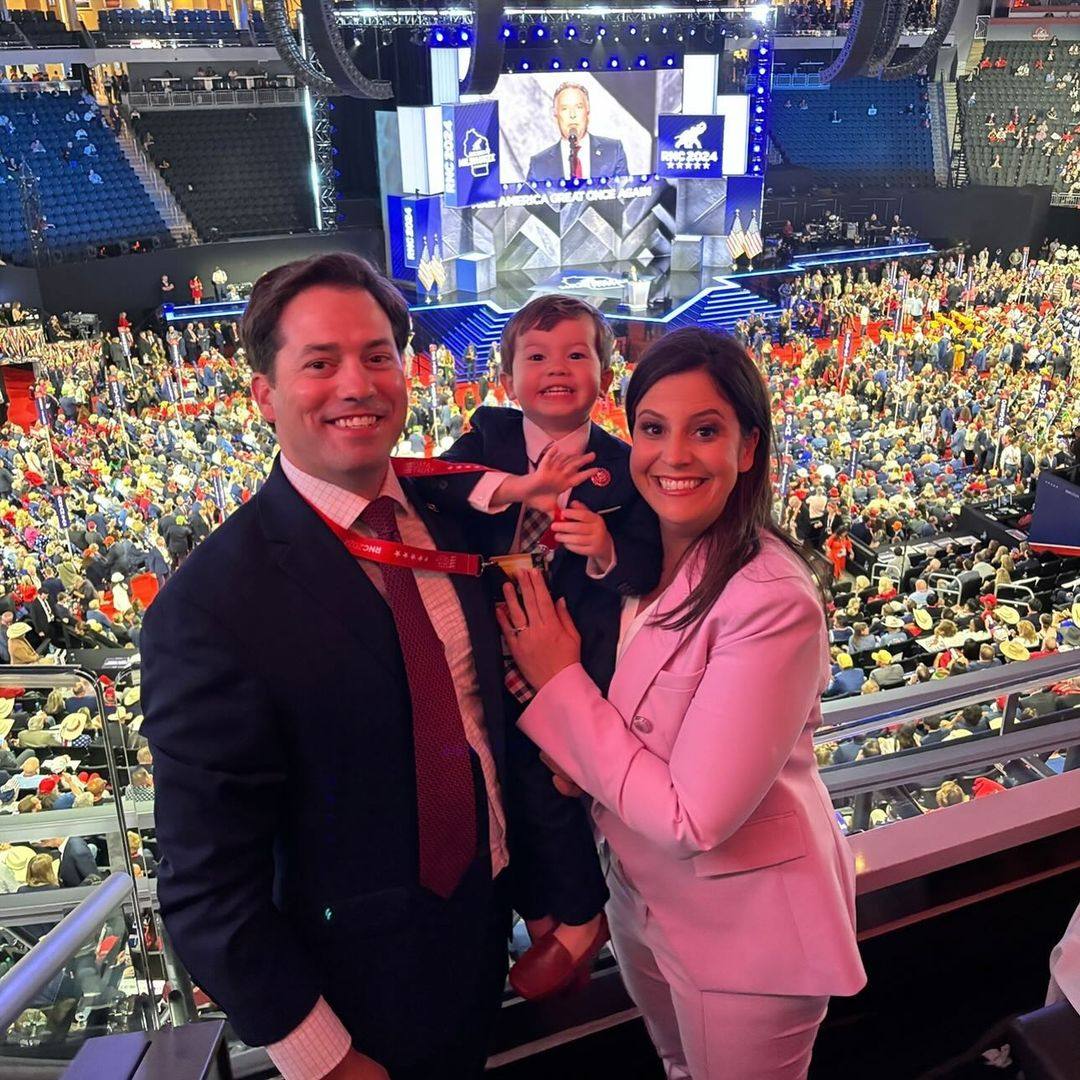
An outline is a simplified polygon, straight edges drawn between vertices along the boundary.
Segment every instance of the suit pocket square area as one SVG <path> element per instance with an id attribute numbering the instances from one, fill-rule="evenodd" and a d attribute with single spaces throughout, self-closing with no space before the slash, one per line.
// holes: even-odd
<path id="1" fill-rule="evenodd" d="M 785 813 L 747 822 L 721 846 L 691 859 L 695 875 L 702 877 L 722 876 L 767 868 L 803 857 L 807 853 L 799 821 L 795 811 Z"/>
<path id="2" fill-rule="evenodd" d="M 669 690 L 692 691 L 696 689 L 704 676 L 705 667 L 695 672 L 686 673 L 663 670 L 658 671 L 653 680 L 652 686 Z"/>

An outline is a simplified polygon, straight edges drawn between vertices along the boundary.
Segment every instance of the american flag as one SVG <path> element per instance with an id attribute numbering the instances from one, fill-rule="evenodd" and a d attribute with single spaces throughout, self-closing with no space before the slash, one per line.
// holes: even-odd
<path id="1" fill-rule="evenodd" d="M 756 211 L 752 211 L 750 224 L 745 234 L 744 245 L 745 254 L 751 260 L 759 255 L 763 249 L 763 241 L 757 219 L 757 215 Z"/>
<path id="2" fill-rule="evenodd" d="M 435 276 L 432 261 L 429 254 L 426 238 L 423 244 L 420 261 L 417 267 L 417 276 L 418 280 L 425 292 L 430 292 L 435 282 Z"/>
<path id="3" fill-rule="evenodd" d="M 736 209 L 733 224 L 727 238 L 727 244 L 730 255 L 733 261 L 746 252 L 746 236 L 741 222 L 739 209 Z"/>

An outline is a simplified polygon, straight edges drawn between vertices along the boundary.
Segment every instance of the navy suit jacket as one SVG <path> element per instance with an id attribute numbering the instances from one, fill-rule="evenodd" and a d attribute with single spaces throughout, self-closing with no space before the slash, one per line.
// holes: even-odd
<path id="1" fill-rule="evenodd" d="M 558 548 L 548 569 L 553 594 L 564 597 L 582 638 L 582 664 L 605 694 L 614 670 L 623 595 L 644 595 L 658 583 L 662 556 L 657 519 L 634 486 L 628 468 L 629 446 L 593 423 L 586 450 L 596 455 L 590 467 L 605 468 L 611 483 L 601 487 L 588 480 L 571 491 L 571 498 L 596 511 L 612 507 L 622 508 L 604 516 L 615 545 L 616 566 L 603 580 L 592 579 L 586 572 L 586 558 Z M 447 460 L 477 463 L 515 475 L 529 471 L 521 410 L 500 407 L 480 407 L 471 415 L 471 429 L 441 456 Z M 467 497 L 478 480 L 475 474 L 426 481 L 422 489 L 430 494 L 435 504 L 461 513 L 470 550 L 487 556 L 511 551 L 522 504 L 518 503 L 493 516 L 467 509 Z"/>
<path id="2" fill-rule="evenodd" d="M 627 177 L 629 172 L 625 151 L 620 140 L 589 133 L 590 157 L 589 175 L 594 179 L 604 177 Z M 527 173 L 527 181 L 571 179 L 564 171 L 560 140 L 540 151 L 531 158 Z"/>
<path id="3" fill-rule="evenodd" d="M 171 939 L 196 981 L 225 1009 L 240 1037 L 253 1046 L 277 1041 L 294 1029 L 323 995 L 352 1034 L 355 1046 L 391 1068 L 408 1067 L 476 1025 L 474 983 L 494 940 L 503 971 L 508 914 L 483 853 L 452 898 L 442 901 L 418 885 L 418 839 L 411 706 L 393 614 L 366 574 L 293 488 L 277 462 L 265 486 L 194 551 L 148 610 L 142 630 L 144 733 L 154 752 L 160 903 Z M 510 818 L 518 785 L 506 776 L 507 740 L 525 736 L 503 730 L 501 648 L 488 597 L 478 578 L 452 577 L 469 628 L 485 721 Z M 428 509 L 407 479 L 401 484 L 440 548 L 462 549 L 452 522 Z M 479 835 L 486 836 L 486 796 L 476 768 Z M 524 786 L 561 800 L 549 779 Z"/>

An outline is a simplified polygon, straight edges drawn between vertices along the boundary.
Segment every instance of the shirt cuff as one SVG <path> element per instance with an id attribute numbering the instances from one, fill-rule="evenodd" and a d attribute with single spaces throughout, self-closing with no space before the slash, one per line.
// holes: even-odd
<path id="1" fill-rule="evenodd" d="M 492 503 L 492 499 L 497 489 L 511 474 L 505 472 L 491 471 L 483 474 L 473 488 L 468 498 L 468 503 L 471 508 L 479 512 L 493 514 L 503 511 L 511 504 L 507 503 Z"/>
<path id="2" fill-rule="evenodd" d="M 352 1044 L 350 1035 L 324 998 L 320 997 L 307 1017 L 290 1034 L 265 1048 L 284 1080 L 321 1080 L 342 1061 Z"/>
<path id="3" fill-rule="evenodd" d="M 586 573 L 589 578 L 596 580 L 601 580 L 610 574 L 617 564 L 617 558 L 613 544 L 609 544 L 609 553 L 608 559 L 599 559 L 593 556 L 588 557 L 586 564 Z"/>

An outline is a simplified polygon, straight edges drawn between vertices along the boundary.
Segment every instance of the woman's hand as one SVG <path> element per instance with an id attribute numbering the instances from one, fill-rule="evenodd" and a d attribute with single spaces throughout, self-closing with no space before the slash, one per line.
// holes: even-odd
<path id="1" fill-rule="evenodd" d="M 534 690 L 538 690 L 563 669 L 580 661 L 580 637 L 562 598 L 554 604 L 541 572 L 529 569 L 516 575 L 521 594 L 520 600 L 511 582 L 504 585 L 505 603 L 497 607 L 496 616 L 515 663 L 523 676 Z"/>

